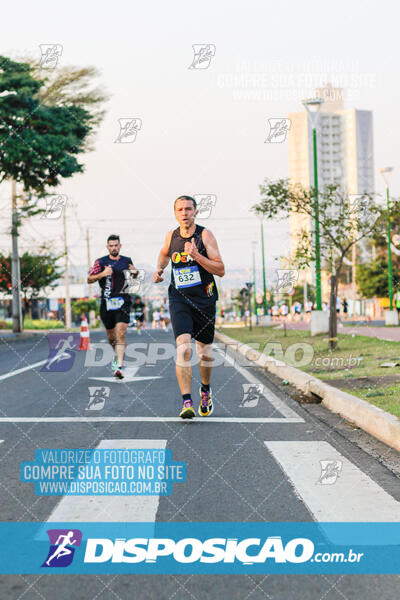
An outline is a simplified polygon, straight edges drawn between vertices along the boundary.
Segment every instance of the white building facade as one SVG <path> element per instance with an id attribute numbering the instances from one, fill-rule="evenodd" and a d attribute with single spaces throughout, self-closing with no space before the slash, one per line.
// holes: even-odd
<path id="1" fill-rule="evenodd" d="M 321 190 L 325 185 L 335 183 L 340 185 L 349 194 L 360 194 L 374 191 L 374 156 L 373 133 L 373 111 L 354 109 L 344 109 L 343 89 L 328 86 L 315 90 L 315 96 L 324 99 L 320 112 L 317 127 L 318 185 Z M 314 186 L 312 128 L 305 108 L 304 111 L 288 114 L 291 124 L 288 136 L 289 158 L 289 177 L 292 183 L 300 183 L 305 187 Z M 292 214 L 290 218 L 291 255 L 294 255 L 297 243 L 297 234 L 303 227 L 309 230 L 313 226 L 310 219 Z M 308 273 L 306 279 L 311 283 L 311 273 Z"/>

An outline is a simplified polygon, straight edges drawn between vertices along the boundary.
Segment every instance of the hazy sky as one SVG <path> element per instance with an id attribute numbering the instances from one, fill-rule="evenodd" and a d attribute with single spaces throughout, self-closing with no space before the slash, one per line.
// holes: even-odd
<path id="1" fill-rule="evenodd" d="M 111 95 L 105 119 L 95 141 L 95 151 L 85 156 L 85 173 L 65 182 L 58 191 L 67 195 L 77 208 L 67 210 L 72 262 L 76 265 L 86 263 L 86 247 L 77 223 L 76 214 L 84 231 L 89 225 L 92 257 L 104 254 L 104 239 L 109 232 L 121 233 L 125 253 L 132 255 L 136 263 L 154 264 L 166 230 L 173 225 L 172 202 L 180 194 L 214 194 L 218 200 L 210 218 L 202 222 L 216 234 L 227 268 L 251 266 L 251 240 L 259 240 L 259 223 L 248 211 L 259 198 L 258 185 L 265 179 L 288 176 L 288 143 L 266 144 L 268 118 L 284 118 L 287 113 L 301 109 L 301 99 L 312 94 L 315 87 L 327 81 L 344 85 L 348 92 L 346 107 L 374 110 L 375 166 L 395 166 L 391 187 L 393 194 L 398 194 L 400 181 L 398 138 L 400 114 L 396 100 L 400 96 L 397 70 L 399 2 L 339 1 L 329 5 L 313 1 L 287 2 L 222 0 L 134 2 L 86 2 L 70 0 L 61 4 L 48 1 L 7 3 L 2 10 L 1 54 L 11 56 L 25 53 L 40 58 L 39 44 L 56 43 L 64 47 L 58 64 L 93 65 L 101 70 L 99 81 Z M 60 244 L 61 221 L 35 221 L 26 226 L 21 240 L 22 249 L 35 247 L 43 236 Z M 269 260 L 288 251 L 288 228 L 286 223 L 265 225 L 266 250 Z M 208 69 L 189 69 L 193 59 L 192 44 L 214 43 L 216 51 Z M 141 118 L 142 126 L 134 143 L 115 143 L 119 132 L 118 118 Z M 4 234 L 9 216 L 9 183 L 0 187 L 0 205 L 2 217 L 0 249 L 8 249 L 8 237 Z M 376 190 L 383 191 L 377 175 Z"/>

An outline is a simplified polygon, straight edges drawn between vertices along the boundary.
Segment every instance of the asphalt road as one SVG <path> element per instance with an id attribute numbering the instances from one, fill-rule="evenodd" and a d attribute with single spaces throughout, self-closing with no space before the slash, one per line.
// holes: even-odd
<path id="1" fill-rule="evenodd" d="M 0 344 L 0 484 L 0 521 L 54 521 L 56 516 L 68 521 L 89 518 L 94 521 L 143 520 L 169 521 L 287 521 L 360 520 L 399 520 L 400 481 L 377 456 L 363 450 L 332 422 L 320 406 L 316 413 L 298 404 L 273 382 L 253 367 L 237 365 L 232 356 L 227 358 L 220 354 L 222 364 L 214 369 L 213 384 L 215 409 L 211 419 L 196 418 L 191 422 L 179 420 L 180 397 L 175 376 L 173 358 L 156 360 L 155 353 L 168 352 L 173 341 L 171 333 L 151 330 L 139 337 L 135 331 L 129 331 L 128 342 L 142 344 L 138 351 L 151 357 L 143 365 L 135 365 L 132 358 L 127 359 L 127 378 L 123 383 L 112 380 L 109 366 L 86 366 L 87 352 L 72 352 L 73 365 L 64 372 L 43 371 L 49 354 L 49 344 L 46 336 Z M 0 578 L 0 598 L 83 599 L 169 599 L 332 600 L 397 600 L 400 596 L 400 577 L 396 575 L 190 575 L 101 575 L 7 575 Z M 89 499 L 72 506 L 59 497 L 34 495 L 33 485 L 20 481 L 19 469 L 21 461 L 33 460 L 36 448 L 94 448 L 107 440 L 124 440 L 140 446 L 146 441 L 171 449 L 174 460 L 186 461 L 187 482 L 174 485 L 172 495 L 158 497 L 153 505 L 145 498 L 125 509 L 108 499 L 89 505 Z M 324 459 L 336 459 L 342 463 L 342 475 L 331 486 L 317 485 L 308 468 L 296 469 L 298 460 L 319 464 Z M 109 388 L 100 410 L 88 409 L 90 398 L 89 387 Z M 250 401 L 244 396 L 248 386 L 258 384 L 258 397 Z M 195 364 L 193 392 L 197 409 L 199 373 Z M 105 340 L 104 332 L 91 333 L 92 343 Z M 34 368 L 25 368 L 43 362 Z"/>

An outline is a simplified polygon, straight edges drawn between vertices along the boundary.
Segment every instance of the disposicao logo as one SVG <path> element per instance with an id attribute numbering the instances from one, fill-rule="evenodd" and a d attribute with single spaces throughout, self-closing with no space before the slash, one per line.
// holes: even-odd
<path id="1" fill-rule="evenodd" d="M 129 539 L 121 538 L 113 540 L 108 538 L 88 538 L 84 559 L 84 563 L 104 563 L 110 560 L 114 563 L 156 563 L 159 557 L 172 557 L 177 563 L 233 563 L 237 561 L 247 564 L 264 563 L 267 559 L 271 559 L 277 563 L 302 563 L 310 560 L 314 552 L 314 543 L 308 538 L 296 538 L 289 541 L 284 545 L 280 536 L 270 536 L 264 542 L 259 538 L 249 538 L 241 540 L 222 538 L 211 538 L 203 541 L 196 538 L 184 538 L 177 541 L 169 538 L 133 538 Z"/>
<path id="2" fill-rule="evenodd" d="M 44 567 L 66 567 L 70 565 L 74 557 L 75 549 L 80 546 L 82 538 L 82 531 L 75 529 L 53 529 L 47 531 L 50 543 L 49 551 L 46 559 L 41 566 Z"/>

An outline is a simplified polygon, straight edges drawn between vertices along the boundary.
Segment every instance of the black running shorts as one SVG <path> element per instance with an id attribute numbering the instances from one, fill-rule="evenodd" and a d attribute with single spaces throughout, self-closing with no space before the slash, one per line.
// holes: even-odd
<path id="1" fill-rule="evenodd" d="M 119 322 L 128 323 L 129 325 L 130 319 L 130 313 L 132 304 L 130 300 L 125 300 L 123 304 L 119 309 L 115 310 L 107 310 L 106 304 L 105 300 L 101 300 L 100 315 L 102 321 L 104 325 L 107 330 L 114 329 L 115 325 Z"/>
<path id="2" fill-rule="evenodd" d="M 190 334 L 196 340 L 205 344 L 211 344 L 214 339 L 216 308 L 216 303 L 200 307 L 191 302 L 190 303 L 183 300 L 170 298 L 169 307 L 172 326 L 174 332 L 175 338 L 183 334 Z"/>

